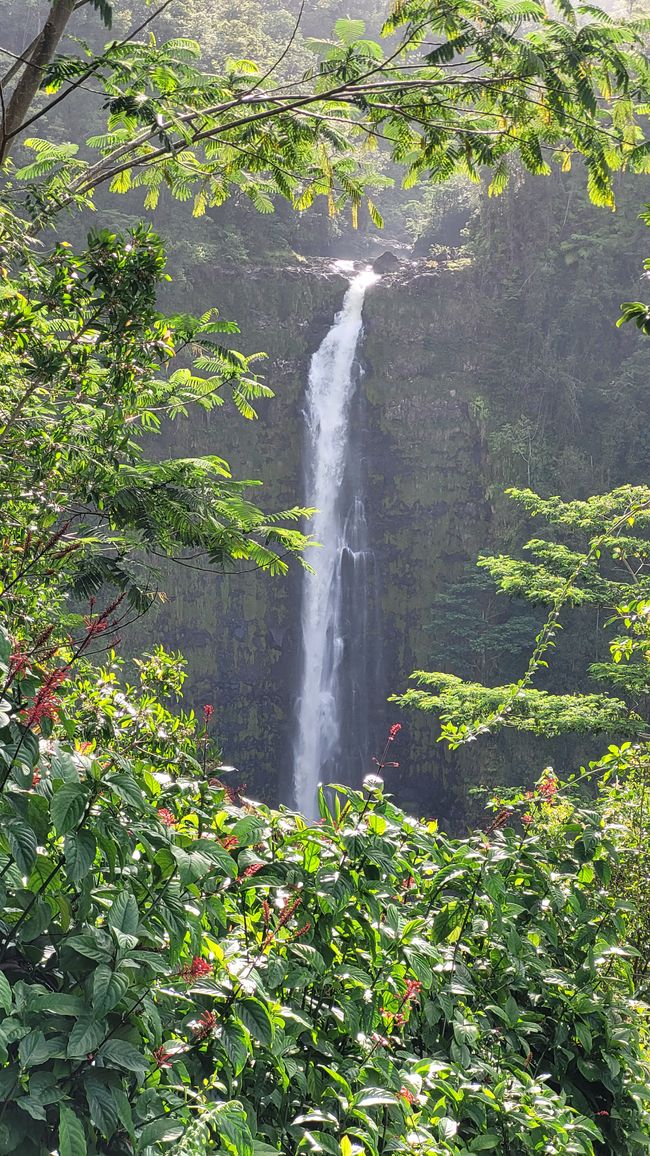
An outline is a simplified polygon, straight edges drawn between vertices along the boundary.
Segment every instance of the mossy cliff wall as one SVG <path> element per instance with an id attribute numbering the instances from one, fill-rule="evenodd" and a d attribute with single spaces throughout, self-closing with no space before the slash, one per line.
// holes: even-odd
<path id="1" fill-rule="evenodd" d="M 362 436 L 370 530 L 378 559 L 386 691 L 402 689 L 412 668 L 430 667 L 431 633 L 427 629 L 435 596 L 460 575 L 480 550 L 519 541 L 525 532 L 502 497 L 506 484 L 530 484 L 543 490 L 579 495 L 646 477 L 649 353 L 636 333 L 614 329 L 620 300 L 636 296 L 644 236 L 635 219 L 641 194 L 627 193 L 616 219 L 588 206 L 573 183 L 555 181 L 532 193 L 528 182 L 495 207 L 484 207 L 467 254 L 461 260 L 418 262 L 384 278 L 369 291 L 364 312 Z M 277 580 L 253 572 L 228 578 L 175 567 L 164 582 L 171 598 L 164 612 L 147 622 L 147 633 L 183 650 L 190 660 L 189 697 L 194 704 L 215 703 L 226 761 L 236 763 L 250 791 L 269 799 L 287 794 L 299 652 L 299 575 Z M 274 509 L 302 500 L 302 399 L 310 358 L 340 306 L 346 281 L 325 262 L 293 260 L 280 268 L 217 270 L 199 262 L 187 276 L 194 310 L 214 304 L 242 324 L 241 350 L 268 352 L 264 373 L 277 394 L 253 424 L 223 410 L 173 425 L 164 437 L 176 453 L 216 452 L 229 459 L 235 476 L 265 479 L 256 499 Z M 428 719 L 408 717 L 404 722 L 395 784 L 405 805 L 462 823 L 468 782 L 530 778 L 559 750 L 549 745 L 489 741 L 453 756 L 443 750 Z M 573 643 L 559 659 L 568 681 L 579 664 Z M 377 704 L 377 747 L 395 711 Z M 453 637 L 446 669 L 458 670 Z"/>

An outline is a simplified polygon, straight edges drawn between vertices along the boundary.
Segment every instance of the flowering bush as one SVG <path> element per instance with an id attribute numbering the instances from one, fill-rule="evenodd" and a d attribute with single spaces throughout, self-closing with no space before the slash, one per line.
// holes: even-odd
<path id="1" fill-rule="evenodd" d="M 321 798 L 321 821 L 310 826 L 296 815 L 229 799 L 212 757 L 205 758 L 203 722 L 183 714 L 174 737 L 172 717 L 152 696 L 152 668 L 166 687 L 171 676 L 161 651 L 142 672 L 147 691 L 140 699 L 104 670 L 90 688 L 83 678 L 59 685 L 59 722 L 25 726 L 20 679 L 10 677 L 12 647 L 5 633 L 0 634 L 0 684 L 6 684 L 0 751 L 6 781 L 0 800 L 0 1008 L 0 1153 L 42 1156 L 56 1148 L 61 1156 L 220 1152 L 240 1156 L 321 1152 L 345 1156 L 393 1153 L 635 1153 L 648 1145 L 644 1109 L 647 1075 L 641 1060 L 639 1012 L 629 997 L 631 965 L 623 950 L 624 920 L 606 886 L 617 865 L 597 813 L 573 807 L 562 836 L 545 845 L 543 824 L 523 828 L 511 811 L 487 832 L 457 842 L 401 813 L 385 795 L 379 778 L 365 794 L 340 787 L 331 810 Z M 38 676 L 30 676 L 30 702 L 40 695 Z M 539 789 L 542 807 L 553 783 L 548 775 Z"/>

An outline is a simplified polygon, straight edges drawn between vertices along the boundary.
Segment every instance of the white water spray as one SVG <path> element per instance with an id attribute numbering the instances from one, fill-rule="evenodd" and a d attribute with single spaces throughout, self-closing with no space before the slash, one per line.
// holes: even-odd
<path id="1" fill-rule="evenodd" d="M 362 503 L 355 498 L 352 518 L 342 509 L 341 492 L 348 458 L 350 404 L 355 391 L 354 362 L 362 327 L 362 310 L 366 289 L 379 278 L 369 268 L 353 277 L 341 310 L 311 362 L 306 399 L 307 434 L 306 473 L 307 504 L 318 508 L 311 527 L 315 540 L 321 544 L 310 560 L 316 573 L 304 575 L 301 618 L 302 636 L 302 665 L 294 761 L 294 792 L 296 809 L 311 818 L 316 812 L 317 788 L 323 776 L 337 769 L 331 764 L 340 746 L 342 710 L 340 677 L 344 643 L 340 628 L 343 606 L 343 576 L 347 558 L 362 569 L 368 556 L 365 542 L 359 540 L 360 519 L 365 520 Z"/>

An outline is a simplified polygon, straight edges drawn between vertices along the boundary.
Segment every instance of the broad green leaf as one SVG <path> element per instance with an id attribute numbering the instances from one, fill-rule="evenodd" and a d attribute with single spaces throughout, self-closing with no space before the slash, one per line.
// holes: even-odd
<path id="1" fill-rule="evenodd" d="M 441 1137 L 446 1140 L 451 1140 L 456 1134 L 458 1130 L 458 1124 L 454 1119 L 444 1116 L 438 1121 L 438 1126 Z"/>
<path id="2" fill-rule="evenodd" d="M 92 1122 L 99 1130 L 104 1137 L 110 1138 L 118 1126 L 119 1116 L 117 1104 L 111 1087 L 106 1081 L 106 1076 L 111 1074 L 102 1069 L 96 1068 L 84 1074 L 84 1089 Z"/>
<path id="3" fill-rule="evenodd" d="M 147 809 L 147 803 L 142 790 L 139 786 L 135 778 L 132 774 L 124 773 L 115 773 L 108 776 L 106 781 L 122 801 L 141 812 Z"/>
<path id="4" fill-rule="evenodd" d="M 186 1126 L 171 1116 L 167 1118 L 153 1121 L 145 1126 L 139 1134 L 138 1139 L 143 1149 L 158 1142 L 170 1142 L 180 1139 L 186 1130 Z"/>
<path id="5" fill-rule="evenodd" d="M 0 666 L 7 668 L 12 651 L 12 641 L 10 636 L 4 625 L 0 625 Z"/>
<path id="6" fill-rule="evenodd" d="M 398 1100 L 395 1094 L 381 1088 L 375 1087 L 365 1089 L 365 1090 L 355 1096 L 353 1103 L 354 1107 L 360 1108 L 364 1108 L 383 1105 L 389 1105 L 396 1104 Z"/>
<path id="7" fill-rule="evenodd" d="M 92 1018 L 88 1015 L 83 1015 L 72 1027 L 68 1041 L 67 1054 L 71 1057 L 85 1056 L 95 1051 L 102 1042 L 107 1033 L 107 1027 L 105 1021 Z"/>
<path id="8" fill-rule="evenodd" d="M 12 992 L 11 987 L 3 971 L 0 971 L 0 1006 L 8 1016 L 12 1007 Z"/>
<path id="9" fill-rule="evenodd" d="M 95 971 L 93 979 L 93 1006 L 97 1016 L 104 1016 L 116 1006 L 129 988 L 129 980 L 126 975 L 112 969 L 104 964 L 100 964 Z"/>
<path id="10" fill-rule="evenodd" d="M 20 1041 L 19 1050 L 20 1063 L 23 1068 L 30 1068 L 46 1062 L 50 1057 L 50 1052 L 43 1031 L 36 1030 L 31 1032 Z"/>
<path id="11" fill-rule="evenodd" d="M 51 992 L 44 995 L 36 995 L 31 1004 L 31 1010 L 41 1013 L 51 1013 L 57 1015 L 79 1017 L 88 1012 L 85 1002 L 81 997 L 64 993 Z"/>
<path id="12" fill-rule="evenodd" d="M 30 1115 L 32 1119 L 46 1122 L 47 1118 L 44 1106 L 33 1096 L 29 1095 L 20 1096 L 15 1102 L 17 1107 Z M 1 1146 L 0 1151 L 5 1151 Z"/>
<path id="13" fill-rule="evenodd" d="M 248 1037 L 241 1025 L 234 1021 L 230 1021 L 225 1025 L 221 1039 L 236 1076 L 242 1071 L 248 1059 L 249 1053 Z"/>
<path id="14" fill-rule="evenodd" d="M 234 1156 L 254 1156 L 253 1139 L 248 1124 L 245 1111 L 240 1103 L 235 1100 L 225 1104 L 216 1111 L 213 1118 L 223 1144 L 227 1151 Z"/>
<path id="15" fill-rule="evenodd" d="M 110 1039 L 101 1047 L 100 1054 L 104 1063 L 138 1073 L 149 1068 L 149 1062 L 136 1047 L 126 1041 L 115 1039 Z"/>
<path id="16" fill-rule="evenodd" d="M 89 831 L 83 829 L 77 832 L 66 834 L 64 841 L 64 853 L 66 868 L 66 873 L 73 882 L 78 882 L 82 880 L 90 869 L 94 861 L 96 850 L 96 843 L 95 836 Z"/>
<path id="17" fill-rule="evenodd" d="M 273 1039 L 273 1025 L 268 1012 L 262 1003 L 252 998 L 237 1000 L 234 1005 L 235 1014 L 254 1039 L 266 1047 L 270 1046 Z"/>
<path id="18" fill-rule="evenodd" d="M 79 783 L 65 783 L 53 794 L 50 805 L 50 811 L 53 825 L 58 835 L 64 835 L 72 831 L 79 823 L 84 813 L 88 798 L 87 790 Z"/>
<path id="19" fill-rule="evenodd" d="M 137 935 L 139 921 L 139 914 L 137 904 L 133 896 L 127 891 L 122 891 L 115 898 L 107 915 L 107 922 L 108 926 L 131 936 Z"/>
<path id="20" fill-rule="evenodd" d="M 87 1156 L 86 1138 L 83 1126 L 76 1114 L 65 1104 L 60 1104 L 58 1137 L 59 1143 L 59 1156 Z"/>
<path id="21" fill-rule="evenodd" d="M 112 956 L 111 950 L 107 947 L 103 947 L 92 934 L 87 934 L 83 935 L 71 936 L 63 941 L 65 947 L 70 948 L 86 958 L 101 962 L 106 962 L 110 960 Z"/>
<path id="22" fill-rule="evenodd" d="M 2 829 L 17 865 L 23 875 L 29 875 L 36 859 L 37 841 L 36 834 L 32 827 L 17 817 L 4 818 L 2 825 Z"/>

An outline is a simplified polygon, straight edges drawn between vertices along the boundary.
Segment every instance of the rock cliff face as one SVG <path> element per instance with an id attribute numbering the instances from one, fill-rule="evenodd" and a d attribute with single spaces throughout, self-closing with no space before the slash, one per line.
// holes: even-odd
<path id="1" fill-rule="evenodd" d="M 366 300 L 359 403 L 355 412 L 366 480 L 370 535 L 376 552 L 380 589 L 385 693 L 403 688 L 413 668 L 431 668 L 431 609 L 437 595 L 459 577 L 482 549 L 524 540 L 527 529 L 514 523 L 501 494 L 507 484 L 530 484 L 548 492 L 587 493 L 644 476 L 648 398 L 640 386 L 650 370 L 650 354 L 634 334 L 613 328 L 620 300 L 635 295 L 643 234 L 636 224 L 634 196 L 617 226 L 618 244 L 593 244 L 602 219 L 579 198 L 565 210 L 566 188 L 560 183 L 531 208 L 527 186 L 483 221 L 470 259 L 404 263 L 370 289 Z M 185 652 L 190 661 L 189 700 L 215 703 L 226 761 L 236 763 L 250 792 L 271 800 L 288 796 L 299 646 L 299 574 L 276 580 L 252 572 L 227 578 L 176 567 L 164 582 L 170 598 L 164 613 L 146 623 L 147 634 Z M 241 350 L 268 352 L 264 375 L 277 392 L 253 424 L 221 411 L 170 427 L 164 438 L 176 453 L 217 452 L 229 460 L 236 477 L 264 478 L 263 504 L 277 508 L 302 500 L 303 395 L 310 359 L 341 304 L 347 281 L 326 261 L 296 261 L 276 270 L 247 268 L 226 274 L 200 265 L 191 270 L 194 308 L 218 303 L 223 315 L 242 322 Z M 493 743 L 452 756 L 437 745 L 431 721 L 408 717 L 403 732 L 395 785 L 404 805 L 462 824 L 468 781 L 518 781 L 535 774 L 558 749 L 536 742 L 534 760 L 526 743 Z M 397 717 L 381 696 L 374 721 L 379 747 L 385 726 Z M 625 450 L 619 442 L 623 406 L 635 429 Z M 457 653 L 451 653 L 446 668 L 460 673 Z M 572 653 L 559 657 L 570 680 Z M 499 681 L 499 671 L 488 671 L 489 681 Z"/>

